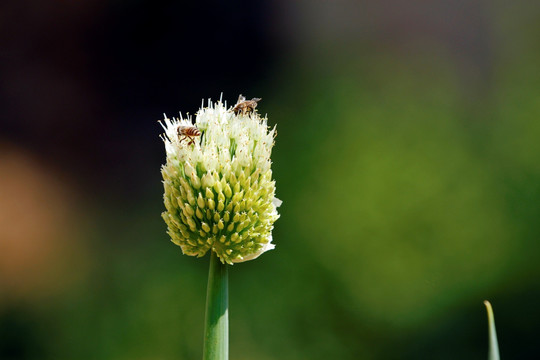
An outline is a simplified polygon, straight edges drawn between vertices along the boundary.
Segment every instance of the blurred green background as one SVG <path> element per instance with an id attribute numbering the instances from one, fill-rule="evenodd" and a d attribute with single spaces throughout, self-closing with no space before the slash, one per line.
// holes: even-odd
<path id="1" fill-rule="evenodd" d="M 157 4 L 143 0 L 104 2 L 19 1 L 0 4 L 2 82 L 0 92 L 0 359 L 199 359 L 201 355 L 208 256 L 200 260 L 185 256 L 169 241 L 160 214 L 163 209 L 159 167 L 165 160 L 158 121 L 163 114 L 195 113 L 202 98 L 222 96 L 232 105 L 239 94 L 263 98 L 258 109 L 278 128 L 273 164 L 278 196 L 283 202 L 273 235 L 277 248 L 254 261 L 235 265 L 230 270 L 230 359 L 482 359 L 487 357 L 487 320 L 482 300 L 493 303 L 502 358 L 533 358 L 540 325 L 540 242 L 540 5 L 532 1 L 501 2 L 395 1 L 357 3 L 353 1 L 202 2 L 198 4 L 166 1 Z"/>

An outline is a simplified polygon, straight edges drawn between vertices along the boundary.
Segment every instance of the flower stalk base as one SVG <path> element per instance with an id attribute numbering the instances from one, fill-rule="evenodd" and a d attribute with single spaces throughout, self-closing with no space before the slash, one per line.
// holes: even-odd
<path id="1" fill-rule="evenodd" d="M 212 251 L 210 258 L 210 265 L 208 281 L 206 304 L 206 312 L 204 337 L 203 360 L 228 360 L 228 265 L 221 262 L 216 253 Z"/>

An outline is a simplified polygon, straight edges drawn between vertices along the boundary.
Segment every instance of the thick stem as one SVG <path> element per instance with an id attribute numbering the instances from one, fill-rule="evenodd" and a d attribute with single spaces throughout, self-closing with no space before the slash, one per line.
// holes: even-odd
<path id="1" fill-rule="evenodd" d="M 203 360 L 228 360 L 228 271 L 227 264 L 222 264 L 215 252 L 211 251 L 206 303 L 206 312 L 204 337 Z"/>

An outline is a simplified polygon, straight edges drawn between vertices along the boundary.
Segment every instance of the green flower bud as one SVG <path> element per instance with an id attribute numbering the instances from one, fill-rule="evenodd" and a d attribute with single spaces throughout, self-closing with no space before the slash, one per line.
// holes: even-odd
<path id="1" fill-rule="evenodd" d="M 214 251 L 223 263 L 231 264 L 250 260 L 273 248 L 271 230 L 279 216 L 277 209 L 281 202 L 275 196 L 275 183 L 272 179 L 270 154 L 274 143 L 275 129 L 268 129 L 266 118 L 261 118 L 257 112 L 237 114 L 220 102 L 199 109 L 193 126 L 190 119 L 165 119 L 162 125 L 165 130 L 164 139 L 167 159 L 161 170 L 163 178 L 165 211 L 162 216 L 168 227 L 168 233 L 173 243 L 180 246 L 185 255 L 202 257 L 209 251 Z M 187 138 L 183 130 L 195 127 L 201 133 Z"/>

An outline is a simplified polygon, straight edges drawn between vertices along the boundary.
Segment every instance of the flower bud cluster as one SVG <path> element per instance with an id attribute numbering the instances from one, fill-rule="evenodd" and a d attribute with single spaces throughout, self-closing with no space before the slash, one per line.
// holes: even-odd
<path id="1" fill-rule="evenodd" d="M 274 143 L 275 129 L 268 129 L 266 118 L 261 118 L 257 112 L 237 115 L 220 102 L 214 104 L 209 102 L 208 106 L 200 109 L 195 116 L 195 125 L 188 119 L 164 119 L 164 139 L 167 159 L 161 170 L 163 178 L 165 211 L 162 216 L 167 225 L 172 242 L 180 246 L 184 254 L 201 257 L 210 250 L 215 252 L 222 262 L 230 264 L 254 259 L 264 252 L 273 249 L 271 230 L 279 216 L 276 209 L 280 202 L 275 196 L 275 182 L 272 178 L 270 154 Z M 194 126 L 199 130 L 201 134 L 189 140 L 179 130 Z"/>

